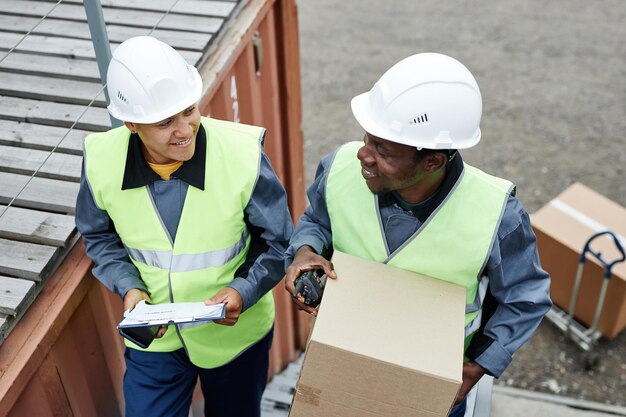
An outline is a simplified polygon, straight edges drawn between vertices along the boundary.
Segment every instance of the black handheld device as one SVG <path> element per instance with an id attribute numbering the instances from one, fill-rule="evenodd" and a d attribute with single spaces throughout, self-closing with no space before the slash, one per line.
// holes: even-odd
<path id="1" fill-rule="evenodd" d="M 295 288 L 292 296 L 297 297 L 298 293 L 303 296 L 305 304 L 313 307 L 317 307 L 320 304 L 326 279 L 326 276 L 322 269 L 303 272 L 295 281 Z"/>
<path id="2" fill-rule="evenodd" d="M 159 329 L 161 326 L 156 325 L 154 326 L 130 327 L 126 327 L 118 328 L 119 333 L 125 338 L 141 347 L 145 349 L 150 345 Z"/>

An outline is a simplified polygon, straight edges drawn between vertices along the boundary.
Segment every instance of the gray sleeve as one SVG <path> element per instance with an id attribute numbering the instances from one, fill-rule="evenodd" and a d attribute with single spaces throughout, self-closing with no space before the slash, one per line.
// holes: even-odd
<path id="1" fill-rule="evenodd" d="M 106 211 L 102 210 L 97 206 L 85 175 L 84 161 L 77 200 L 75 220 L 77 228 L 83 237 L 88 257 L 93 260 L 94 264 L 92 271 L 93 275 L 109 289 L 123 298 L 127 291 L 134 288 L 146 291 L 145 285 L 140 278 L 138 271 L 131 261 Z"/>
<path id="2" fill-rule="evenodd" d="M 252 237 L 251 247 L 249 253 L 253 256 L 250 260 L 251 265 L 237 271 L 236 277 L 228 286 L 238 291 L 242 297 L 245 310 L 252 306 L 264 295 L 273 288 L 284 277 L 284 255 L 290 237 L 293 231 L 293 223 L 288 209 L 286 192 L 272 168 L 269 160 L 263 152 L 260 163 L 259 175 L 250 200 L 245 209 L 245 218 Z M 254 247 L 262 247 L 261 251 L 255 252 Z"/>
<path id="3" fill-rule="evenodd" d="M 477 335 L 479 348 L 473 360 L 489 371 L 492 375 L 499 377 L 511 361 L 513 355 L 531 336 L 552 305 L 549 295 L 550 277 L 541 267 L 536 244 L 536 238 L 531 226 L 529 216 L 518 199 L 512 196 L 508 200 L 502 221 L 498 231 L 498 238 L 489 258 L 486 271 L 489 281 L 490 292 L 495 300 L 495 309 L 484 325 L 482 334 Z"/>
<path id="4" fill-rule="evenodd" d="M 336 152 L 336 151 L 322 158 L 319 164 L 314 181 L 311 186 L 307 189 L 307 196 L 309 201 L 309 205 L 299 220 L 295 231 L 289 243 L 289 247 L 285 255 L 285 266 L 288 267 L 291 263 L 296 252 L 301 246 L 308 245 L 318 254 L 323 254 L 331 247 L 332 241 L 332 230 L 326 204 L 326 184 L 329 171 Z"/>

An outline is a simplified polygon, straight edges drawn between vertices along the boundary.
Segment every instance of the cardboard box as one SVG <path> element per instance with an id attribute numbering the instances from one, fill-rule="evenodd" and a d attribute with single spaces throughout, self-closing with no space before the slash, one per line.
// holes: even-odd
<path id="1" fill-rule="evenodd" d="M 575 183 L 531 217 L 531 221 L 538 240 L 538 248 L 543 268 L 552 276 L 551 296 L 555 304 L 568 312 L 580 255 L 588 239 L 597 232 L 609 230 L 617 235 L 621 240 L 622 245 L 626 244 L 626 209 L 580 183 Z M 598 327 L 602 335 L 610 339 L 618 335 L 626 326 L 626 262 L 614 265 L 612 270 L 613 276 L 610 280 Z M 589 328 L 592 324 L 604 275 L 605 269 L 593 256 L 587 256 L 582 281 L 574 314 L 575 318 Z M 595 251 L 600 251 L 602 258 L 609 262 L 621 257 L 613 240 L 606 236 L 594 240 L 591 246 Z"/>
<path id="2" fill-rule="evenodd" d="M 332 259 L 339 279 L 327 281 L 322 303 L 310 337 L 289 417 L 344 417 L 447 416 L 462 380 L 465 289 L 461 287 L 382 264 L 353 257 L 336 251 Z"/>

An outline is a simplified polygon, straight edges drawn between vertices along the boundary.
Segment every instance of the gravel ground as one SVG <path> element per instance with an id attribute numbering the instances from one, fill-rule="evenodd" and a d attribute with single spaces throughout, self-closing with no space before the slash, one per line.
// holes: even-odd
<path id="1" fill-rule="evenodd" d="M 512 363 L 496 383 L 502 385 L 559 395 L 626 407 L 626 331 L 622 332 L 618 337 L 610 341 L 601 339 L 595 351 L 599 357 L 599 364 L 592 370 L 586 370 L 586 355 L 547 320 L 545 320 L 534 335 L 532 339 L 517 352 Z"/>
<path id="2" fill-rule="evenodd" d="M 413 53 L 430 51 L 441 52 L 458 58 L 474 73 L 483 94 L 482 142 L 476 148 L 462 152 L 466 161 L 490 173 L 513 180 L 518 186 L 518 195 L 530 213 L 536 211 L 572 183 L 581 182 L 626 207 L 626 25 L 626 9 L 622 0 L 601 0 L 590 2 L 581 0 L 472 2 L 453 2 L 398 0 L 388 2 L 369 0 L 300 0 L 299 5 L 301 42 L 305 162 L 307 183 L 311 183 L 318 160 L 344 141 L 361 139 L 363 133 L 352 117 L 349 106 L 351 97 L 368 89 L 390 65 Z M 612 341 L 601 340 L 597 350 L 601 358 L 600 366 L 592 372 L 585 370 L 582 353 L 546 320 L 531 340 L 522 347 L 498 384 L 624 406 L 626 399 L 626 331 Z"/>

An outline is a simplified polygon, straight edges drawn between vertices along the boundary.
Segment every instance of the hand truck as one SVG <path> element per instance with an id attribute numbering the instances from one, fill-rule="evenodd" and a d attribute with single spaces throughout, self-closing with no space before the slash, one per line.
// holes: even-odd
<path id="1" fill-rule="evenodd" d="M 626 260 L 626 255 L 622 245 L 616 235 L 609 231 L 603 231 L 595 234 L 588 239 L 580 256 L 568 312 L 562 310 L 555 306 L 547 313 L 546 317 L 551 321 L 583 350 L 588 354 L 585 360 L 585 366 L 589 369 L 594 368 L 598 363 L 598 357 L 593 351 L 601 335 L 597 329 L 605 298 L 608 285 L 612 275 L 611 269 L 615 264 L 620 263 Z M 593 320 L 591 326 L 587 328 L 573 319 L 575 309 L 587 254 L 589 254 L 598 260 L 604 268 L 604 277 L 599 296 Z M 592 242 L 597 238 L 606 235 L 611 236 L 617 248 L 621 255 L 621 257 L 610 262 L 606 261 L 602 256 L 601 252 L 594 251 L 590 246 Z"/>

